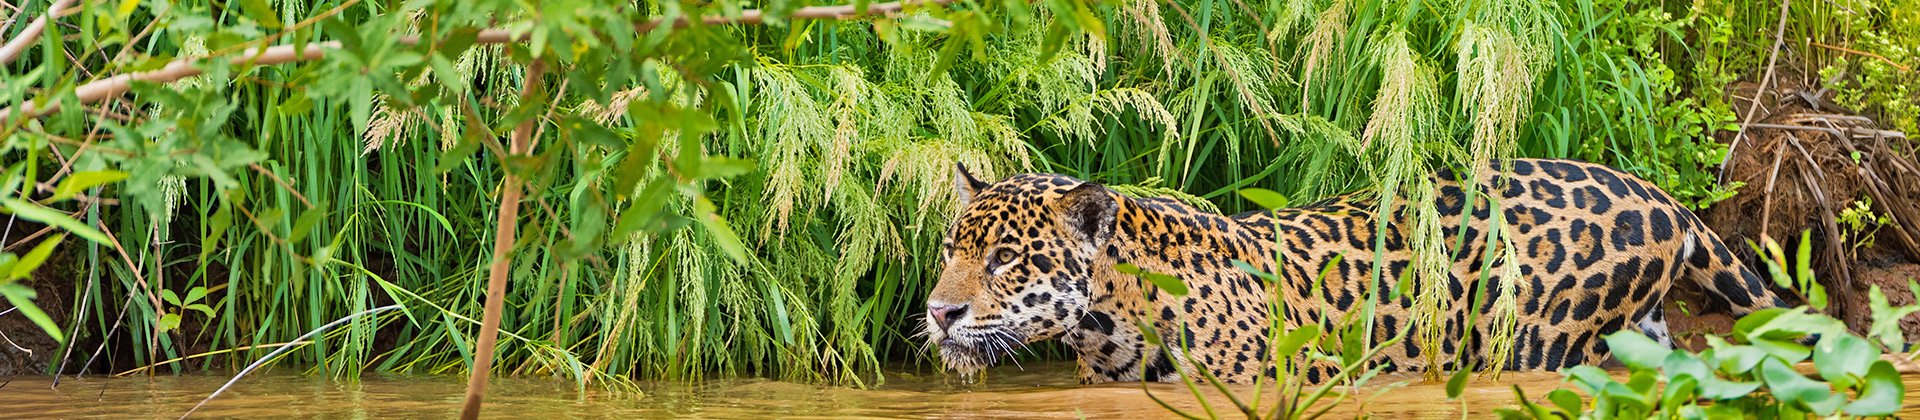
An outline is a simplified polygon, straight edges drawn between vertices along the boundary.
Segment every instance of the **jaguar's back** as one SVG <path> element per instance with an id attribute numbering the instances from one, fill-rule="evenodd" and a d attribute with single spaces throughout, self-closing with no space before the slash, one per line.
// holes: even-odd
<path id="1" fill-rule="evenodd" d="M 945 272 L 929 300 L 928 333 L 952 368 L 973 371 L 1019 344 L 1060 337 L 1077 350 L 1083 381 L 1168 380 L 1185 369 L 1146 344 L 1136 321 L 1145 321 L 1162 336 L 1182 339 L 1188 358 L 1232 382 L 1272 373 L 1267 340 L 1275 292 L 1288 327 L 1341 316 L 1363 304 L 1378 263 L 1383 284 L 1393 284 L 1407 271 L 1430 267 L 1438 272 L 1418 276 L 1402 297 L 1377 302 L 1375 338 L 1382 341 L 1420 319 L 1441 321 L 1443 334 L 1428 340 L 1410 336 L 1376 358 L 1391 370 L 1421 369 L 1435 363 L 1448 370 L 1458 367 L 1456 350 L 1466 349 L 1472 366 L 1482 365 L 1495 342 L 1512 343 L 1505 368 L 1515 370 L 1550 369 L 1605 360 L 1603 335 L 1631 327 L 1666 341 L 1661 303 L 1675 279 L 1697 282 L 1737 313 L 1783 304 L 1692 213 L 1644 181 L 1604 166 L 1557 160 L 1514 160 L 1504 182 L 1495 182 L 1491 170 L 1475 185 L 1457 182 L 1449 171 L 1435 175 L 1439 233 L 1451 258 L 1433 265 L 1419 265 L 1402 221 L 1375 219 L 1375 202 L 1348 195 L 1303 207 L 1230 216 L 1202 212 L 1168 199 L 1131 199 L 1096 185 L 1057 175 L 1022 175 L 989 185 L 961 172 L 961 192 L 968 200 L 947 239 Z M 1481 307 L 1489 310 L 1512 276 L 1515 326 L 1508 340 L 1491 340 L 1495 318 L 1483 315 L 1465 335 L 1475 284 L 1488 284 Z M 1119 263 L 1180 278 L 1191 293 L 1176 297 L 1114 268 Z M 1232 264 L 1244 260 L 1283 279 L 1274 287 Z M 1445 299 L 1450 310 L 1435 314 L 1414 314 L 1417 299 Z M 1498 214 L 1506 238 L 1490 245 L 1488 231 Z M 1308 381 L 1321 381 L 1327 373 L 1324 366 L 1307 371 Z M 1475 191 L 1492 195 L 1495 211 Z M 1428 279 L 1446 282 L 1428 289 Z"/>

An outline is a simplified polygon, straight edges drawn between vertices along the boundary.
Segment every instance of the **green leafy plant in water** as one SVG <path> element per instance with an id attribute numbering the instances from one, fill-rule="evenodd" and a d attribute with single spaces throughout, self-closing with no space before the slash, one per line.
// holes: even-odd
<path id="1" fill-rule="evenodd" d="M 1605 337 L 1609 350 L 1628 368 L 1625 382 L 1606 370 L 1588 364 L 1562 370 L 1570 384 L 1586 397 L 1566 388 L 1550 391 L 1543 402 L 1532 401 L 1518 386 L 1514 388 L 1520 407 L 1499 410 L 1503 418 L 1519 419 L 1762 418 L 1801 418 L 1811 416 L 1890 416 L 1902 407 L 1906 392 L 1899 373 L 1883 353 L 1905 351 L 1897 323 L 1905 315 L 1920 311 L 1920 305 L 1897 307 L 1889 305 L 1883 292 L 1876 286 L 1870 291 L 1875 326 L 1866 337 L 1853 334 L 1838 320 L 1807 307 L 1762 309 L 1739 319 L 1728 336 L 1706 335 L 1709 348 L 1699 352 L 1669 348 L 1636 331 L 1620 331 Z M 1769 267 L 1778 284 L 1819 287 L 1804 271 L 1790 275 L 1782 264 L 1787 256 L 1770 239 L 1764 249 Z M 1803 240 L 1794 262 L 1801 268 L 1809 262 L 1808 241 Z M 1814 372 L 1804 375 L 1794 366 L 1810 361 Z M 1815 290 L 1802 292 L 1809 297 L 1825 295 Z M 1920 298 L 1920 285 L 1910 284 L 1913 293 Z"/>

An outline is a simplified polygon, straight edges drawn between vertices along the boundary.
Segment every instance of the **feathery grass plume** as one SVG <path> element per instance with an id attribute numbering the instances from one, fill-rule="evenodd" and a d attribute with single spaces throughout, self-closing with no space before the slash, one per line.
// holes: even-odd
<path id="1" fill-rule="evenodd" d="M 1218 69 L 1227 77 L 1235 91 L 1235 96 L 1246 117 L 1258 123 L 1263 130 L 1273 146 L 1279 147 L 1279 136 L 1270 118 L 1277 114 L 1276 105 L 1272 96 L 1273 86 L 1285 82 L 1285 64 L 1277 60 L 1261 48 L 1243 48 L 1224 39 L 1217 38 L 1204 44 Z M 1226 157 L 1230 168 L 1239 168 L 1243 147 L 1238 136 L 1228 137 Z M 1188 154 L 1189 166 L 1192 155 Z"/>
<path id="2" fill-rule="evenodd" d="M 1494 159 L 1504 160 L 1511 157 L 1517 144 L 1517 131 L 1530 108 L 1535 85 L 1533 56 L 1516 38 L 1502 30 L 1468 21 L 1463 29 L 1457 45 L 1458 101 L 1462 114 L 1471 119 L 1472 133 L 1468 141 L 1472 160 L 1468 167 L 1468 179 L 1478 179 L 1479 171 Z"/>
<path id="3" fill-rule="evenodd" d="M 1490 314 L 1482 315 L 1490 317 L 1491 324 L 1485 351 L 1486 357 L 1482 371 L 1496 380 L 1510 358 L 1518 341 L 1515 336 L 1518 323 L 1518 296 L 1531 293 L 1531 282 L 1523 280 L 1516 253 L 1517 247 L 1510 234 L 1492 234 L 1489 239 L 1497 242 L 1487 246 L 1497 246 L 1497 257 L 1493 262 L 1497 267 L 1497 279 L 1492 279 L 1500 282 L 1500 294 L 1496 296 Z"/>
<path id="4" fill-rule="evenodd" d="M 1325 118 L 1309 114 L 1287 114 L 1275 118 L 1276 126 L 1291 137 L 1272 164 L 1304 169 L 1296 173 L 1295 186 L 1290 195 L 1297 202 L 1309 202 L 1353 190 L 1350 182 L 1335 182 L 1335 180 L 1356 180 L 1361 178 L 1356 159 L 1367 154 L 1360 140 L 1350 132 Z"/>
<path id="5" fill-rule="evenodd" d="M 757 128 L 753 134 L 760 138 L 761 146 L 757 154 L 762 157 L 761 166 L 768 174 L 764 198 L 769 216 L 762 221 L 760 240 L 777 239 L 784 235 L 796 209 L 809 211 L 822 202 L 820 185 L 807 181 L 809 167 L 820 157 L 813 152 L 823 147 L 831 149 L 835 124 L 811 92 L 796 76 L 797 68 L 764 62 L 746 70 L 756 85 L 759 102 L 751 118 Z"/>
<path id="6" fill-rule="evenodd" d="M 1079 139 L 1091 148 L 1098 137 L 1105 134 L 1109 128 L 1104 126 L 1095 111 L 1110 116 L 1118 116 L 1130 109 L 1136 112 L 1143 121 L 1157 127 L 1164 142 L 1171 141 L 1178 137 L 1178 128 L 1174 116 L 1152 94 L 1137 88 L 1115 88 L 1096 91 L 1067 104 L 1056 113 L 1040 123 L 1064 139 Z"/>
<path id="7" fill-rule="evenodd" d="M 981 179 L 999 179 L 1000 175 L 992 158 L 980 150 L 942 139 L 921 139 L 917 141 L 897 141 L 880 144 L 883 160 L 876 181 L 876 195 L 888 194 L 890 184 L 902 184 L 910 200 L 917 199 L 918 205 L 912 216 L 910 227 L 916 234 L 926 231 L 937 232 L 944 231 L 946 220 L 956 209 L 958 203 L 952 183 L 955 162 L 966 164 Z"/>
<path id="8" fill-rule="evenodd" d="M 1127 19 L 1120 19 L 1112 27 L 1120 33 L 1133 35 L 1129 37 L 1115 37 L 1124 43 L 1130 40 L 1132 45 L 1123 45 L 1119 47 L 1128 51 L 1143 52 L 1148 56 L 1158 59 L 1161 76 L 1170 80 L 1175 74 L 1175 66 L 1185 61 L 1162 17 L 1157 1 L 1149 0 L 1135 0 L 1124 2 L 1118 10 Z M 1130 58 L 1138 55 L 1129 55 Z"/>
<path id="9" fill-rule="evenodd" d="M 1331 70 L 1331 61 L 1342 45 L 1348 30 L 1349 13 L 1347 0 L 1334 0 L 1331 6 L 1320 13 L 1306 36 L 1300 43 L 1300 49 L 1305 49 L 1301 66 L 1303 74 L 1300 85 L 1302 90 L 1300 110 L 1310 109 L 1312 95 L 1308 92 L 1314 86 L 1313 82 L 1321 72 Z M 1339 75 L 1332 75 L 1328 77 L 1339 77 Z"/>
<path id="10" fill-rule="evenodd" d="M 1005 161 L 1009 162 L 1013 172 L 1026 172 L 1034 169 L 1031 146 L 1013 125 L 1011 116 L 974 112 L 975 124 L 984 138 L 981 143 L 983 150 L 988 151 Z"/>
<path id="11" fill-rule="evenodd" d="M 1160 186 L 1161 178 L 1150 178 L 1141 182 L 1132 184 L 1122 184 L 1104 185 L 1108 188 L 1127 196 L 1143 198 L 1160 197 L 1171 198 L 1204 211 L 1218 214 L 1221 210 L 1213 203 L 1203 198 L 1174 189 Z"/>
<path id="12" fill-rule="evenodd" d="M 369 121 L 363 137 L 364 146 L 361 151 L 362 155 L 370 154 L 386 145 L 396 144 L 404 139 L 408 134 L 409 128 L 415 125 L 416 115 L 413 108 L 397 108 L 390 105 L 391 98 L 384 94 L 375 94 L 373 100 L 374 118 Z"/>
<path id="13" fill-rule="evenodd" d="M 1044 35 L 1037 31 L 1012 35 L 1005 44 L 996 45 L 987 59 L 977 64 L 986 74 L 1001 75 L 1008 88 L 1001 99 L 1010 108 L 1030 107 L 1044 114 L 1057 113 L 1096 92 L 1100 71 L 1087 46 L 1091 37 L 1074 39 L 1071 45 L 1062 48 L 1049 60 L 1041 61 L 1040 54 Z"/>
<path id="14" fill-rule="evenodd" d="M 1434 188 L 1422 146 L 1442 135 L 1434 130 L 1442 118 L 1433 69 L 1423 64 L 1410 46 L 1404 29 L 1394 29 L 1378 35 L 1368 53 L 1380 70 L 1381 83 L 1374 101 L 1374 111 L 1362 135 L 1363 148 L 1373 151 L 1381 169 L 1376 179 L 1380 196 L 1378 215 L 1389 215 L 1404 211 L 1401 223 L 1405 223 L 1415 283 L 1423 285 L 1416 296 L 1412 310 L 1418 340 L 1425 348 L 1440 349 L 1443 342 L 1445 315 L 1449 306 L 1447 285 L 1450 260 L 1441 232 L 1438 211 L 1433 207 Z M 1438 366 L 1439 351 L 1424 352 L 1431 366 Z M 1395 200 L 1401 197 L 1406 199 L 1404 210 Z M 1438 371 L 1429 369 L 1428 376 L 1438 378 Z"/>
<path id="15" fill-rule="evenodd" d="M 647 94 L 646 87 L 634 87 L 615 92 L 610 97 L 607 103 L 603 105 L 591 98 L 583 99 L 574 112 L 602 124 L 612 123 L 615 119 L 625 115 L 629 106 L 633 100 Z"/>
<path id="16" fill-rule="evenodd" d="M 1266 35 L 1266 40 L 1272 42 L 1293 37 L 1301 24 L 1308 23 L 1315 18 L 1315 2 L 1311 0 L 1285 0 L 1276 5 L 1270 3 L 1269 10 L 1275 14 L 1270 16 L 1269 29 Z"/>

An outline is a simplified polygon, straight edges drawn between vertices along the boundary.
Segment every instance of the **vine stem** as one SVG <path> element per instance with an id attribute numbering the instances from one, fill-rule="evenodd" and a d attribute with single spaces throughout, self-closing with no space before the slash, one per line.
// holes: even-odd
<path id="1" fill-rule="evenodd" d="M 213 57 L 195 57 L 176 60 L 157 70 L 119 74 L 84 84 L 73 91 L 81 104 L 91 104 L 123 94 L 130 90 L 133 82 L 167 83 L 202 74 L 198 64 Z M 341 48 L 338 41 L 308 43 L 303 47 L 292 45 L 281 45 L 251 49 L 228 61 L 236 66 L 271 65 L 317 60 L 325 56 L 327 52 Z M 920 0 L 871 4 L 862 9 L 854 5 L 804 7 L 795 11 L 788 19 L 833 20 L 849 20 L 874 15 L 894 15 L 912 6 L 947 5 L 956 0 Z M 0 124 L 12 124 L 18 117 L 37 118 L 57 111 L 62 105 L 53 100 L 50 94 L 25 101 L 16 108 L 0 108 Z M 738 16 L 709 16 L 700 18 L 703 24 L 763 24 L 767 18 L 760 9 L 743 10 Z M 523 42 L 528 36 L 500 29 L 486 29 L 477 34 L 474 44 L 501 44 Z M 678 28 L 688 26 L 692 21 L 685 17 L 649 21 L 636 25 L 637 32 L 649 32 L 663 25 Z M 417 45 L 421 41 L 418 36 L 410 35 L 399 38 L 400 44 Z"/>

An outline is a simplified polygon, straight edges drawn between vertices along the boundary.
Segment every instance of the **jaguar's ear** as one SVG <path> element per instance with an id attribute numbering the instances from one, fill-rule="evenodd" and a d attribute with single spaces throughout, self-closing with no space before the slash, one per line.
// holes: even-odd
<path id="1" fill-rule="evenodd" d="M 1063 221 L 1068 230 L 1089 250 L 1100 250 L 1113 235 L 1115 227 L 1118 204 L 1112 194 L 1107 188 L 1092 182 L 1085 182 L 1062 195 L 1061 201 L 1062 206 L 1065 210 Z"/>
<path id="2" fill-rule="evenodd" d="M 979 191 L 988 187 L 988 184 L 974 177 L 970 172 L 964 163 L 956 162 L 955 181 L 956 189 L 956 193 L 959 203 L 959 207 L 963 208 L 972 201 Z"/>

